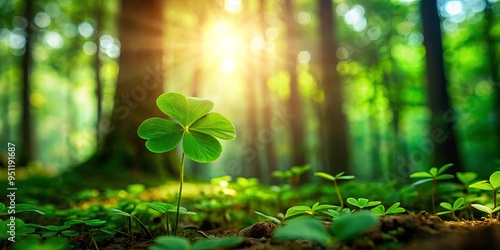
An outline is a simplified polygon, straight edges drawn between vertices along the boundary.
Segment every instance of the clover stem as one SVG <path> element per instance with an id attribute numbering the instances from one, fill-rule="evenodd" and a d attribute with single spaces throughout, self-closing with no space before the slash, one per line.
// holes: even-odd
<path id="1" fill-rule="evenodd" d="M 175 226 L 174 231 L 174 236 L 177 236 L 177 232 L 179 219 L 180 211 L 180 206 L 182 191 L 183 186 L 184 170 L 184 165 L 185 155 L 183 151 L 181 158 L 181 164 L 180 181 L 179 192 L 177 205 L 176 218 Z"/>
<path id="2" fill-rule="evenodd" d="M 344 205 L 343 202 L 338 186 L 336 180 L 332 181 L 334 182 L 335 189 L 338 196 L 338 197 L 340 204 L 340 210 L 342 210 Z"/>
<path id="3" fill-rule="evenodd" d="M 433 214 L 436 214 L 435 205 L 435 180 L 433 180 L 432 183 L 432 204 Z"/>

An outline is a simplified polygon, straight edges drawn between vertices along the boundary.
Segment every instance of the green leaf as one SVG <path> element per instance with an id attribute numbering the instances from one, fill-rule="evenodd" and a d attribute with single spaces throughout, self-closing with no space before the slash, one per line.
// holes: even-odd
<path id="1" fill-rule="evenodd" d="M 490 179 L 490 183 L 494 189 L 496 189 L 500 188 L 500 171 L 497 171 L 495 172 L 491 175 L 489 181 Z"/>
<path id="2" fill-rule="evenodd" d="M 353 179 L 356 177 L 353 175 L 347 175 L 345 176 L 341 176 L 336 179 L 340 180 L 346 180 Z"/>
<path id="3" fill-rule="evenodd" d="M 72 230 L 64 230 L 66 231 L 62 231 L 61 234 L 68 237 L 74 237 L 79 235 L 79 232 Z"/>
<path id="4" fill-rule="evenodd" d="M 25 212 L 34 212 L 38 213 L 42 215 L 45 215 L 45 213 L 37 209 L 37 206 L 30 204 L 16 204 L 16 213 Z"/>
<path id="5" fill-rule="evenodd" d="M 337 218 L 333 222 L 332 227 L 332 231 L 339 241 L 344 242 L 349 241 L 358 237 L 358 235 L 375 226 L 379 223 L 379 218 L 374 214 L 370 212 L 364 211 L 343 215 Z"/>
<path id="6" fill-rule="evenodd" d="M 431 178 L 434 176 L 428 172 L 416 172 L 412 174 L 411 173 L 410 178 Z"/>
<path id="7" fill-rule="evenodd" d="M 444 211 L 436 213 L 436 215 L 440 215 L 449 214 L 453 212 L 454 211 L 449 210 L 448 211 Z"/>
<path id="8" fill-rule="evenodd" d="M 278 228 L 274 234 L 274 238 L 278 239 L 289 240 L 306 240 L 318 243 L 327 246 L 330 240 L 330 236 L 325 227 L 319 220 L 311 218 L 306 218 L 304 219 L 297 219 L 290 222 L 288 224 Z"/>
<path id="9" fill-rule="evenodd" d="M 60 231 L 66 229 L 70 227 L 70 225 L 65 225 L 57 226 L 53 225 L 49 225 L 45 227 L 47 228 L 47 229 L 51 231 L 56 231 L 54 232 Z"/>
<path id="10" fill-rule="evenodd" d="M 205 163 L 214 161 L 220 156 L 222 151 L 222 147 L 220 143 L 217 139 L 210 135 L 195 131 L 188 131 L 184 134 L 183 145 L 183 150 L 186 155 L 187 156 L 194 161 L 202 163 Z"/>
<path id="11" fill-rule="evenodd" d="M 107 211 L 113 214 L 117 215 L 126 216 L 124 217 L 129 217 L 132 215 L 128 213 L 118 209 L 112 208 L 109 209 L 107 209 Z"/>
<path id="12" fill-rule="evenodd" d="M 142 123 L 139 127 L 137 131 L 140 138 L 146 139 L 146 146 L 151 152 L 156 153 L 160 153 L 167 152 L 175 148 L 179 143 L 182 138 L 184 131 L 182 127 L 178 124 L 172 121 L 160 118 L 149 118 Z"/>
<path id="13" fill-rule="evenodd" d="M 191 97 L 187 98 L 181 94 L 172 92 L 170 93 L 165 93 L 159 96 L 157 100 L 157 105 L 161 111 L 179 122 L 184 128 L 190 125 L 195 121 L 201 117 L 209 112 L 213 107 L 214 103 L 208 100 Z"/>
<path id="14" fill-rule="evenodd" d="M 386 214 L 390 214 L 403 213 L 407 211 L 403 208 L 398 206 L 400 206 L 400 202 L 395 202 L 392 206 L 388 208 Z"/>
<path id="15" fill-rule="evenodd" d="M 312 210 L 315 211 L 317 211 L 329 209 L 333 209 L 338 208 L 338 206 L 326 204 L 322 204 L 322 205 L 313 206 Z"/>
<path id="16" fill-rule="evenodd" d="M 380 201 L 371 201 L 367 203 L 363 206 L 365 207 L 369 207 L 377 205 L 381 203 Z"/>
<path id="17" fill-rule="evenodd" d="M 459 198 L 454 202 L 453 207 L 456 210 L 463 206 L 465 202 L 465 198 L 461 197 Z"/>
<path id="18" fill-rule="evenodd" d="M 242 243 L 244 239 L 243 237 L 235 236 L 227 236 L 229 237 L 215 238 L 201 239 L 196 241 L 192 246 L 192 250 L 205 250 L 222 249 L 236 246 Z"/>
<path id="19" fill-rule="evenodd" d="M 99 219 L 91 219 L 93 220 L 84 221 L 84 224 L 91 226 L 98 226 L 103 225 L 107 222 L 105 221 L 103 221 Z"/>
<path id="20" fill-rule="evenodd" d="M 156 202 L 149 203 L 146 205 L 152 209 L 161 213 L 166 213 L 171 209 L 175 208 L 175 206 L 174 205 L 162 202 L 160 202 L 154 201 Z"/>
<path id="21" fill-rule="evenodd" d="M 427 179 L 423 179 L 415 182 L 410 186 L 416 186 L 424 183 L 429 182 L 433 180 L 432 178 L 425 178 Z"/>
<path id="22" fill-rule="evenodd" d="M 463 183 L 463 184 L 467 186 L 473 181 L 477 178 L 477 174 L 473 172 L 469 172 L 461 173 L 463 172 L 458 172 L 456 175 L 458 180 Z"/>
<path id="23" fill-rule="evenodd" d="M 57 231 L 55 232 L 46 232 L 41 234 L 42 237 L 48 238 L 53 237 L 57 235 Z"/>
<path id="24" fill-rule="evenodd" d="M 331 181 L 335 181 L 336 179 L 337 178 L 327 173 L 323 172 L 315 172 L 314 175 L 320 177 Z"/>
<path id="25" fill-rule="evenodd" d="M 438 170 L 437 175 L 440 175 L 441 174 L 454 165 L 453 163 L 449 163 L 444 165 L 439 169 L 439 172 Z"/>
<path id="26" fill-rule="evenodd" d="M 5 205 L 2 203 L 0 203 L 0 213 L 5 209 Z"/>
<path id="27" fill-rule="evenodd" d="M 471 204 L 471 206 L 477 209 L 486 213 L 491 214 L 493 213 L 493 210 L 489 207 L 479 204 Z"/>
<path id="28" fill-rule="evenodd" d="M 371 212 L 377 215 L 384 215 L 386 214 L 385 209 L 386 208 L 382 205 L 380 205 L 376 206 L 377 207 L 371 209 Z"/>
<path id="29" fill-rule="evenodd" d="M 196 131 L 211 135 L 212 136 L 221 139 L 227 140 L 231 140 L 235 139 L 236 135 L 235 129 L 233 124 L 229 120 L 223 116 L 217 113 L 211 113 L 202 117 L 191 125 L 189 128 L 190 131 Z"/>
<path id="30" fill-rule="evenodd" d="M 187 239 L 179 237 L 173 236 L 160 236 L 155 239 L 155 245 L 151 246 L 148 250 L 190 250 L 191 248 L 190 242 Z"/>
<path id="31" fill-rule="evenodd" d="M 294 216 L 299 215 L 307 214 L 312 215 L 312 208 L 311 208 L 307 206 L 292 206 L 294 207 L 290 207 L 286 212 L 284 218 L 284 220 L 286 220 Z"/>
<path id="32" fill-rule="evenodd" d="M 277 224 L 281 224 L 281 221 L 277 218 L 272 216 L 266 215 L 260 212 L 256 211 L 253 211 L 257 214 L 266 218 L 268 218 L 266 219 L 272 221 Z"/>
<path id="33" fill-rule="evenodd" d="M 74 225 L 81 224 L 85 221 L 77 219 L 73 219 L 68 221 L 67 221 L 63 224 L 68 225 Z"/>
<path id="34" fill-rule="evenodd" d="M 494 189 L 492 185 L 485 180 L 481 181 L 474 183 L 468 186 L 471 188 L 474 188 L 484 190 L 492 190 Z"/>
<path id="35" fill-rule="evenodd" d="M 450 203 L 446 202 L 441 202 L 439 205 L 445 209 L 452 211 L 453 209 L 452 205 Z"/>
<path id="36" fill-rule="evenodd" d="M 359 207 L 360 205 L 356 199 L 351 197 L 350 196 L 347 200 L 348 203 L 355 206 Z"/>
<path id="37" fill-rule="evenodd" d="M 433 177 L 437 176 L 438 172 L 438 169 L 436 167 L 432 167 L 429 171 L 429 172 Z"/>

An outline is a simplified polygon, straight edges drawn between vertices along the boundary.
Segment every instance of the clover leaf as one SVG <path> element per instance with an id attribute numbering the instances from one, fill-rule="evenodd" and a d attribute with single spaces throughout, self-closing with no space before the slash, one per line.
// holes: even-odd
<path id="1" fill-rule="evenodd" d="M 162 153 L 167 152 L 173 149 L 182 141 L 182 149 L 186 156 L 196 162 L 205 163 L 214 161 L 221 155 L 222 147 L 220 143 L 217 139 L 230 140 L 235 139 L 236 135 L 234 125 L 226 118 L 218 113 L 210 112 L 214 105 L 212 101 L 193 97 L 186 97 L 178 93 L 166 93 L 159 96 L 157 100 L 157 105 L 161 111 L 174 120 L 170 120 L 156 117 L 145 120 L 139 127 L 137 132 L 140 137 L 147 140 L 145 145 L 151 152 L 158 153 Z"/>

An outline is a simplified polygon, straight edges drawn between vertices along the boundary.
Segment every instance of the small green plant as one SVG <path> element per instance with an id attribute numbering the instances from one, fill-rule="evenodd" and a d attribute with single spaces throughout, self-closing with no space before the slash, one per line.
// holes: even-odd
<path id="1" fill-rule="evenodd" d="M 361 210 L 366 207 L 372 207 L 377 205 L 381 203 L 380 201 L 369 201 L 368 199 L 364 198 L 358 198 L 357 200 L 354 198 L 351 197 L 347 199 L 347 201 L 348 203 L 361 209 Z"/>
<path id="2" fill-rule="evenodd" d="M 335 175 L 334 176 L 324 172 L 316 172 L 315 175 L 316 176 L 327 179 L 328 180 L 333 181 L 335 189 L 336 192 L 340 203 L 340 208 L 341 210 L 344 206 L 343 200 L 340 192 L 338 186 L 337 181 L 340 180 L 348 180 L 353 179 L 356 177 L 352 175 L 344 175 L 345 172 L 341 172 Z"/>
<path id="3" fill-rule="evenodd" d="M 490 175 L 489 182 L 486 180 L 480 181 L 469 185 L 470 188 L 474 188 L 483 190 L 492 191 L 493 193 L 493 209 L 497 209 L 497 194 L 500 188 L 500 171 L 496 171 Z"/>
<path id="4" fill-rule="evenodd" d="M 147 140 L 145 145 L 151 152 L 158 153 L 162 153 L 170 151 L 176 147 L 182 140 L 182 149 L 180 179 L 179 191 L 177 205 L 177 212 L 174 230 L 174 236 L 177 232 L 180 212 L 180 207 L 184 175 L 184 161 L 186 156 L 194 161 L 202 163 L 206 163 L 214 161 L 221 155 L 222 147 L 220 143 L 217 139 L 230 140 L 235 139 L 236 135 L 234 125 L 225 117 L 217 113 L 209 113 L 212 109 L 214 105 L 212 101 L 208 100 L 191 97 L 187 98 L 181 94 L 177 93 L 164 93 L 157 98 L 157 105 L 161 111 L 173 119 L 174 121 L 156 117 L 145 120 L 139 127 L 137 131 L 139 137 Z"/>
<path id="5" fill-rule="evenodd" d="M 123 216 L 128 218 L 128 223 L 129 235 L 131 239 L 132 237 L 132 220 L 135 220 L 141 227 L 149 236 L 150 238 L 154 238 L 150 231 L 147 228 L 139 219 L 130 213 L 117 209 L 113 208 L 109 209 L 107 209 L 109 213 L 110 212 L 112 214 Z"/>
<path id="6" fill-rule="evenodd" d="M 323 212 L 329 210 L 327 209 L 332 209 L 337 208 L 337 206 L 325 204 L 320 205 L 318 201 L 311 207 L 302 205 L 300 206 L 294 206 L 289 208 L 286 212 L 284 217 L 284 221 L 288 221 L 294 219 L 302 217 L 314 217 L 318 215 L 318 212 Z"/>
<path id="7" fill-rule="evenodd" d="M 307 165 L 299 166 L 295 166 L 290 169 L 291 170 L 287 170 L 279 171 L 281 170 L 273 171 L 272 175 L 278 178 L 286 180 L 291 187 L 293 192 L 293 190 L 299 185 L 301 175 L 302 175 L 310 170 L 310 168 L 309 164 L 305 164 Z"/>
<path id="8" fill-rule="evenodd" d="M 200 239 L 192 244 L 185 238 L 178 237 L 172 236 L 160 236 L 155 239 L 155 245 L 151 246 L 148 250 L 205 250 L 220 249 L 224 249 L 236 246 L 243 242 L 243 237 L 235 236 L 231 236 L 219 238 L 214 238 Z"/>
<path id="9" fill-rule="evenodd" d="M 327 211 L 323 211 L 323 213 L 329 216 L 333 219 L 337 218 L 343 215 L 352 213 L 351 209 L 349 208 L 342 208 L 344 209 L 339 210 L 341 209 L 333 210 L 335 209 L 328 209 Z"/>
<path id="10" fill-rule="evenodd" d="M 471 204 L 471 206 L 478 210 L 479 210 L 488 214 L 491 219 L 493 214 L 494 213 L 500 211 L 500 206 L 495 208 L 491 208 L 487 206 L 480 204 Z"/>
<path id="11" fill-rule="evenodd" d="M 461 210 L 466 208 L 465 202 L 465 198 L 461 197 L 454 201 L 453 205 L 447 202 L 441 202 L 439 205 L 447 211 L 444 211 L 437 213 L 437 215 L 450 214 L 450 212 L 453 218 L 453 219 L 458 220 L 458 219 L 455 214 L 455 211 Z"/>
<path id="12" fill-rule="evenodd" d="M 432 195 L 432 205 L 433 213 L 436 214 L 435 201 L 435 191 L 436 181 L 440 180 L 453 179 L 454 175 L 448 174 L 443 173 L 448 169 L 454 164 L 450 163 L 445 165 L 444 165 L 438 169 L 438 168 L 434 167 L 432 168 L 427 172 L 421 171 L 423 172 L 416 172 L 411 174 L 409 178 L 423 178 L 423 179 L 415 182 L 411 185 L 414 186 L 418 185 L 431 181 L 432 183 L 432 187 L 431 191 Z"/>
<path id="13" fill-rule="evenodd" d="M 256 214 L 261 216 L 267 219 L 263 221 L 272 221 L 274 223 L 279 225 L 282 224 L 282 221 L 279 219 L 273 216 L 270 216 L 263 213 L 262 212 L 254 211 Z"/>
<path id="14" fill-rule="evenodd" d="M 170 235 L 170 221 L 169 214 L 172 213 L 177 213 L 177 207 L 173 205 L 167 203 L 161 202 L 155 202 L 157 201 L 150 203 L 146 204 L 152 209 L 158 212 L 165 214 L 165 218 L 166 222 L 165 223 L 166 227 L 167 235 Z M 180 208 L 180 213 L 186 215 L 193 215 L 197 214 L 195 212 L 187 211 L 187 209 L 183 207 Z"/>
<path id="15" fill-rule="evenodd" d="M 113 236 L 114 234 L 113 232 L 105 228 L 100 227 L 104 225 L 108 222 L 103 220 L 97 219 L 84 220 L 76 219 L 72 219 L 72 220 L 65 222 L 64 225 L 74 226 L 75 225 L 84 225 L 84 228 L 86 228 L 88 232 L 92 242 L 95 248 L 99 250 L 99 248 L 97 242 L 95 238 L 96 234 L 103 233 L 107 234 L 105 235 Z"/>
<path id="16" fill-rule="evenodd" d="M 379 205 L 374 208 L 371 209 L 371 212 L 375 214 L 380 216 L 385 215 L 403 213 L 407 211 L 404 208 L 400 207 L 400 202 L 397 202 L 392 205 L 386 210 L 384 206 L 383 205 Z"/>

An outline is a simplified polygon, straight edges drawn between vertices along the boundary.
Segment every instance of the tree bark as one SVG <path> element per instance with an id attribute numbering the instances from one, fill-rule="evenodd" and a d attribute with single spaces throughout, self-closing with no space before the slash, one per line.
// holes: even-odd
<path id="1" fill-rule="evenodd" d="M 288 113 L 291 115 L 290 124 L 292 155 L 292 166 L 298 166 L 306 164 L 304 134 L 304 119 L 303 112 L 301 108 L 301 99 L 296 70 L 297 64 L 298 42 L 298 32 L 297 25 L 294 19 L 294 8 L 292 0 L 285 0 L 285 21 L 287 29 L 286 41 L 287 43 L 287 54 L 286 58 L 287 66 L 287 70 L 290 76 L 290 96 L 288 102 Z"/>
<path id="2" fill-rule="evenodd" d="M 324 145 L 322 145 L 323 163 L 326 170 L 333 173 L 337 173 L 343 171 L 349 171 L 350 164 L 349 157 L 348 135 L 347 118 L 343 111 L 343 103 L 342 86 L 340 76 L 336 69 L 338 62 L 336 55 L 336 51 L 338 44 L 335 37 L 334 30 L 336 23 L 333 13 L 333 4 L 331 0 L 319 0 L 320 34 L 320 52 L 321 82 L 324 94 L 323 121 L 323 139 Z"/>
<path id="3" fill-rule="evenodd" d="M 166 1 L 146 1 L 122 0 L 119 22 L 119 37 L 121 44 L 121 54 L 119 60 L 120 69 L 117 81 L 115 96 L 115 103 L 111 119 L 102 118 L 99 130 L 106 135 L 104 144 L 97 155 L 97 163 L 102 164 L 109 169 L 126 169 L 135 173 L 164 174 L 171 176 L 178 176 L 178 171 L 174 150 L 168 153 L 158 154 L 151 153 L 144 145 L 145 141 L 137 136 L 137 128 L 145 120 L 152 117 L 167 117 L 156 106 L 156 98 L 163 93 L 163 66 L 162 62 L 164 43 L 164 21 L 163 14 Z"/>
<path id="4" fill-rule="evenodd" d="M 29 0 L 25 0 L 25 17 L 27 22 L 26 33 L 25 51 L 24 53 L 22 65 L 23 65 L 22 72 L 22 88 L 21 93 L 22 111 L 20 137 L 21 138 L 20 149 L 21 148 L 18 166 L 25 166 L 35 159 L 34 137 L 32 111 L 30 102 L 31 88 L 31 79 L 30 75 L 32 66 L 32 54 L 31 49 L 34 33 L 32 21 L 33 19 L 33 1 Z"/>
<path id="5" fill-rule="evenodd" d="M 440 20 L 438 13 L 436 0 L 422 0 L 420 10 L 421 10 L 424 40 L 424 45 L 426 49 L 426 57 L 428 105 L 431 111 L 431 122 L 430 120 L 431 129 L 430 138 L 433 144 L 429 153 L 433 160 L 433 164 L 438 167 L 448 163 L 453 163 L 456 165 L 447 172 L 454 173 L 462 170 L 454 129 L 455 117 L 454 112 L 450 104 L 447 86 L 447 80 L 444 69 L 443 53 Z"/>

